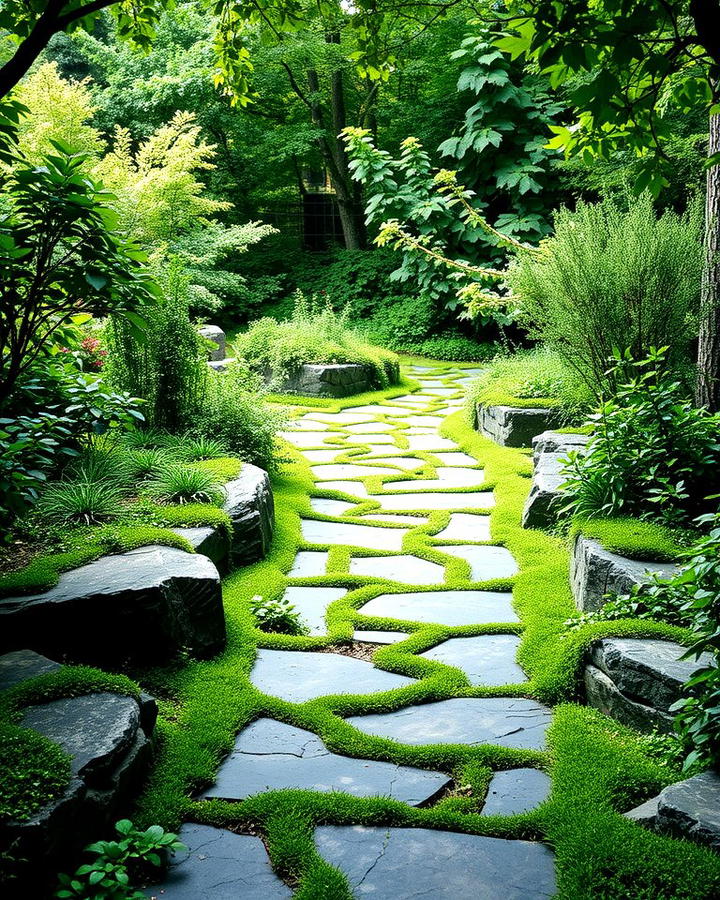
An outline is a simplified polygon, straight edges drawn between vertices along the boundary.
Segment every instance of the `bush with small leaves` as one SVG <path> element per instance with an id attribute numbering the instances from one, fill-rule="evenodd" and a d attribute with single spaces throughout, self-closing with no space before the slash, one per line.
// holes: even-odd
<path id="1" fill-rule="evenodd" d="M 188 465 L 178 464 L 167 465 L 149 484 L 149 493 L 159 501 L 172 504 L 205 503 L 218 505 L 224 499 L 224 492 L 213 473 Z"/>
<path id="2" fill-rule="evenodd" d="M 256 595 L 250 600 L 251 610 L 256 620 L 258 629 L 262 631 L 282 634 L 297 635 L 307 634 L 308 630 L 302 621 L 300 615 L 294 605 L 285 596 L 272 600 L 265 600 L 261 595 Z"/>

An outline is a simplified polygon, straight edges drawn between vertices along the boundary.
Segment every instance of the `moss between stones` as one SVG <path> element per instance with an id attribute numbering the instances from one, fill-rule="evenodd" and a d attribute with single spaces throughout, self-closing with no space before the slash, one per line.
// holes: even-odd
<path id="1" fill-rule="evenodd" d="M 655 523 L 629 518 L 602 518 L 594 519 L 575 518 L 569 532 L 569 541 L 571 548 L 578 534 L 599 542 L 607 551 L 641 561 L 672 562 L 677 561 L 687 550 L 696 534 L 686 529 L 672 529 Z"/>
<path id="2" fill-rule="evenodd" d="M 420 826 L 512 838 L 544 838 L 557 850 L 560 897 L 713 897 L 720 891 L 720 859 L 708 850 L 650 834 L 625 820 L 618 814 L 680 776 L 678 772 L 650 757 L 644 739 L 586 708 L 568 705 L 556 709 L 547 752 L 464 745 L 408 746 L 357 732 L 342 716 L 397 709 L 408 704 L 458 696 L 527 695 L 551 702 L 574 696 L 581 653 L 593 637 L 620 633 L 688 639 L 684 631 L 646 622 L 599 623 L 566 637 L 563 625 L 573 609 L 568 584 L 568 549 L 559 539 L 520 528 L 520 515 L 528 486 L 528 457 L 478 436 L 457 413 L 447 420 L 442 430 L 483 463 L 499 504 L 491 512 L 492 539 L 509 547 L 520 565 L 520 575 L 502 582 L 511 585 L 523 626 L 494 625 L 457 628 L 361 617 L 355 610 L 369 598 L 385 591 L 434 590 L 348 576 L 349 547 L 330 548 L 330 574 L 302 583 L 344 585 L 351 590 L 328 609 L 328 637 L 293 637 L 267 634 L 256 630 L 248 601 L 253 595 L 278 596 L 284 589 L 296 551 L 302 548 L 300 517 L 326 518 L 310 512 L 309 496 L 320 494 L 311 480 L 308 464 L 296 453 L 283 475 L 273 480 L 278 513 L 276 535 L 269 558 L 232 574 L 223 582 L 229 641 L 224 652 L 212 661 L 194 661 L 178 670 L 160 669 L 148 674 L 148 682 L 169 689 L 179 702 L 171 718 L 160 718 L 161 755 L 136 812 L 141 821 L 176 828 L 184 818 L 217 826 L 259 829 L 264 834 L 275 869 L 298 888 L 296 896 L 308 900 L 340 900 L 352 896 L 342 875 L 318 857 L 311 836 L 316 824 L 363 824 Z M 461 795 L 451 794 L 428 809 L 417 809 L 383 798 L 364 799 L 294 790 L 268 792 L 239 803 L 192 800 L 193 793 L 211 783 L 221 758 L 231 750 L 238 730 L 263 714 L 317 733 L 335 753 L 444 770 L 469 789 Z M 249 680 L 257 646 L 300 649 L 323 648 L 349 640 L 353 624 L 365 627 L 388 625 L 407 628 L 412 635 L 404 642 L 377 650 L 373 660 L 382 668 L 419 678 L 415 685 L 370 696 L 323 697 L 299 705 L 261 694 Z M 495 689 L 471 687 L 460 670 L 413 655 L 447 636 L 522 631 L 521 661 L 531 678 L 526 684 Z M 522 765 L 549 769 L 555 779 L 551 798 L 537 810 L 515 817 L 479 816 L 479 799 L 492 770 Z M 402 550 L 438 560 L 432 536 L 447 520 L 447 513 L 432 513 L 428 524 L 409 531 Z M 449 568 L 446 588 L 469 587 L 466 568 Z M 432 454 L 415 454 L 426 460 L 431 472 Z"/>

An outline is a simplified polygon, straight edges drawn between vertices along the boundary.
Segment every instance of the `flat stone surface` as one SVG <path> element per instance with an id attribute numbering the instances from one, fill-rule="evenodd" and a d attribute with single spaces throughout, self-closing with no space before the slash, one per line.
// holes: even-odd
<path id="1" fill-rule="evenodd" d="M 304 416 L 303 419 L 315 420 L 332 424 L 339 424 L 343 425 L 350 424 L 356 424 L 362 422 L 368 422 L 372 420 L 372 416 L 367 413 L 361 413 L 346 411 L 336 413 L 326 412 L 309 413 Z"/>
<path id="2" fill-rule="evenodd" d="M 310 499 L 310 505 L 312 510 L 323 515 L 334 516 L 340 516 L 358 504 L 335 499 L 314 497 Z"/>
<path id="3" fill-rule="evenodd" d="M 321 826 L 314 831 L 318 854 L 345 873 L 355 897 L 372 897 L 378 900 L 479 900 L 526 900 L 554 896 L 556 892 L 553 853 L 542 844 L 425 829 L 355 826 Z"/>
<path id="4" fill-rule="evenodd" d="M 67 698 L 29 707 L 24 714 L 21 723 L 24 727 L 33 728 L 59 745 L 72 756 L 71 766 L 73 774 L 89 781 L 110 770 L 128 750 L 136 735 L 140 724 L 140 713 L 138 705 L 134 698 L 111 693 L 94 693 L 77 697 Z"/>
<path id="5" fill-rule="evenodd" d="M 301 519 L 302 539 L 309 544 L 334 545 L 348 545 L 372 549 L 395 551 L 401 550 L 403 537 L 407 533 L 407 529 L 386 528 L 376 525 L 362 525 L 349 522 L 329 522 L 317 520 Z"/>
<path id="6" fill-rule="evenodd" d="M 358 446 L 365 445 L 369 446 L 382 445 L 386 445 L 396 447 L 396 443 L 394 435 L 390 434 L 371 433 L 362 435 L 348 435 L 345 440 L 345 443 L 350 446 Z"/>
<path id="7" fill-rule="evenodd" d="M 261 838 L 250 835 L 239 835 L 226 830 L 192 823 L 183 825 L 178 838 L 188 847 L 187 851 L 179 853 L 172 859 L 166 880 L 160 885 L 145 890 L 146 897 L 166 900 L 239 900 L 283 900 L 292 896 L 292 892 L 274 873 Z"/>
<path id="8" fill-rule="evenodd" d="M 551 778 L 545 773 L 531 767 L 496 772 L 491 780 L 482 811 L 484 815 L 515 815 L 531 811 L 547 799 L 551 789 Z"/>
<path id="9" fill-rule="evenodd" d="M 326 574 L 327 564 L 329 555 L 327 551 L 297 551 L 292 567 L 288 573 L 288 578 L 303 578 L 320 576 Z"/>
<path id="10" fill-rule="evenodd" d="M 343 588 L 318 586 L 291 586 L 286 589 L 284 596 L 294 605 L 304 624 L 308 626 L 311 635 L 321 635 L 326 633 L 325 613 L 329 605 L 346 594 L 347 590 Z"/>
<path id="11" fill-rule="evenodd" d="M 425 406 L 429 402 L 428 398 L 419 397 L 415 394 L 410 394 L 406 395 L 403 395 L 399 397 L 393 398 L 395 402 L 400 402 L 415 406 Z"/>
<path id="12" fill-rule="evenodd" d="M 231 551 L 232 560 L 236 566 L 245 565 L 265 557 L 269 551 L 274 530 L 274 502 L 269 477 L 266 471 L 253 465 L 244 462 L 239 475 L 224 485 L 226 497 L 223 509 L 230 517 L 233 537 Z"/>
<path id="13" fill-rule="evenodd" d="M 425 427 L 413 426 L 405 430 L 404 434 L 407 436 L 412 435 L 427 435 L 436 433 L 436 429 L 429 427 Z"/>
<path id="14" fill-rule="evenodd" d="M 362 465 L 346 463 L 334 464 L 329 464 L 312 466 L 312 474 L 318 481 L 333 480 L 341 480 L 393 474 L 398 474 L 396 469 L 380 465 Z"/>
<path id="15" fill-rule="evenodd" d="M 393 631 L 361 630 L 354 630 L 354 640 L 381 644 L 394 644 L 405 640 L 408 636 L 407 632 Z"/>
<path id="16" fill-rule="evenodd" d="M 420 468 L 427 464 L 423 460 L 412 457 L 401 457 L 385 456 L 386 450 L 371 453 L 363 457 L 364 460 L 377 458 L 379 463 L 391 466 L 395 466 L 404 470 L 412 470 Z"/>
<path id="17" fill-rule="evenodd" d="M 306 459 L 312 463 L 325 463 L 334 461 L 341 453 L 345 452 L 342 447 L 337 447 L 332 449 L 326 449 L 304 450 L 303 455 Z"/>
<path id="18" fill-rule="evenodd" d="M 425 658 L 450 665 L 462 670 L 472 685 L 494 686 L 519 683 L 527 681 L 527 676 L 515 660 L 520 638 L 515 635 L 483 635 L 475 636 L 452 638 L 418 655 Z"/>
<path id="19" fill-rule="evenodd" d="M 523 698 L 456 698 L 407 707 L 392 712 L 348 717 L 347 722 L 367 734 L 390 739 L 408 745 L 440 744 L 493 745 L 513 748 L 542 750 L 545 746 L 545 733 L 551 719 L 551 711 L 535 701 Z"/>
<path id="20" fill-rule="evenodd" d="M 364 423 L 350 424 L 345 427 L 345 431 L 350 433 L 365 434 L 373 434 L 392 431 L 397 427 L 393 424 L 369 421 Z"/>
<path id="21" fill-rule="evenodd" d="M 494 546 L 474 546 L 438 545 L 434 548 L 441 552 L 464 559 L 470 564 L 471 572 L 470 576 L 472 581 L 485 581 L 511 577 L 519 571 L 513 556 L 507 548 Z"/>
<path id="22" fill-rule="evenodd" d="M 427 801 L 451 781 L 447 774 L 387 762 L 347 757 L 329 751 L 320 738 L 311 732 L 266 717 L 252 723 L 237 736 L 234 749 L 220 767 L 215 784 L 202 796 L 209 798 L 240 800 L 268 790 L 299 789 L 322 792 L 338 791 L 359 797 L 385 796 L 412 805 Z"/>
<path id="23" fill-rule="evenodd" d="M 526 408 L 499 406 L 485 406 L 477 405 L 477 415 L 478 431 L 501 445 L 515 447 L 530 446 L 534 437 L 556 425 L 559 420 L 559 413 L 558 409 Z"/>
<path id="24" fill-rule="evenodd" d="M 325 695 L 367 694 L 385 691 L 417 683 L 414 679 L 377 669 L 364 660 L 336 654 L 259 649 L 256 661 L 251 674 L 252 683 L 263 692 L 293 703 L 302 703 Z"/>
<path id="25" fill-rule="evenodd" d="M 358 610 L 364 615 L 454 626 L 495 623 L 514 623 L 520 621 L 512 608 L 512 595 L 508 593 L 480 591 L 430 591 L 383 594 L 371 599 Z"/>
<path id="26" fill-rule="evenodd" d="M 414 585 L 425 585 L 440 584 L 444 582 L 445 571 L 443 566 L 411 555 L 398 555 L 386 557 L 358 557 L 350 559 L 350 574 L 385 578 L 402 583 Z"/>
<path id="27" fill-rule="evenodd" d="M 495 506 L 494 496 L 492 492 L 474 492 L 425 493 L 406 493 L 375 495 L 375 499 L 379 500 L 382 508 L 386 510 L 431 510 L 438 509 L 447 510 L 478 509 L 489 509 Z"/>
<path id="28" fill-rule="evenodd" d="M 17 650 L 0 656 L 0 691 L 8 689 L 27 680 L 59 669 L 62 665 L 31 650 Z"/>
<path id="29" fill-rule="evenodd" d="M 436 386 L 425 386 L 423 389 L 423 393 L 430 394 L 434 396 L 440 396 L 447 397 L 455 395 L 461 390 L 457 387 Z"/>
<path id="30" fill-rule="evenodd" d="M 317 432 L 287 431 L 279 431 L 278 435 L 289 443 L 299 449 L 318 447 L 326 443 L 326 439 L 340 437 L 339 433 L 329 431 Z"/>
<path id="31" fill-rule="evenodd" d="M 367 489 L 363 483 L 359 481 L 335 480 L 330 481 L 324 481 L 317 486 L 324 490 L 336 490 L 356 497 L 365 498 L 369 496 Z"/>
<path id="32" fill-rule="evenodd" d="M 707 771 L 684 781 L 668 786 L 659 794 L 657 816 L 660 829 L 708 844 L 716 849 L 720 848 L 720 776 L 712 771 Z"/>
<path id="33" fill-rule="evenodd" d="M 668 713 L 632 699 L 621 692 L 610 678 L 598 666 L 586 665 L 584 672 L 584 684 L 587 704 L 592 707 L 632 728 L 649 733 L 657 730 L 667 733 L 673 733 L 673 716 Z"/>
<path id="34" fill-rule="evenodd" d="M 292 420 L 288 426 L 287 430 L 294 431 L 308 431 L 323 432 L 327 431 L 326 424 L 313 419 L 303 418 Z"/>
<path id="35" fill-rule="evenodd" d="M 450 450 L 457 450 L 457 445 L 451 440 L 440 436 L 430 435 L 414 435 L 407 438 L 410 451 L 423 451 L 428 452 Z"/>
<path id="36" fill-rule="evenodd" d="M 430 414 L 426 415 L 413 414 L 408 416 L 403 420 L 404 424 L 411 426 L 430 427 L 439 427 L 443 421 L 442 417 Z"/>
<path id="37" fill-rule="evenodd" d="M 480 485 L 484 482 L 484 474 L 483 470 L 449 467 L 437 468 L 437 479 L 426 479 L 404 480 L 385 484 L 386 489 L 400 490 L 405 489 L 423 491 L 429 489 L 442 489 L 450 487 L 468 487 Z"/>
<path id="38" fill-rule="evenodd" d="M 437 452 L 433 454 L 436 457 L 445 465 L 450 466 L 474 466 L 478 464 L 478 460 L 468 454 L 461 451 L 450 451 L 448 452 Z"/>
<path id="39" fill-rule="evenodd" d="M 407 413 L 407 409 L 401 407 L 390 405 L 373 404 L 364 406 L 352 407 L 355 412 L 371 414 L 377 416 L 405 416 Z"/>
<path id="40" fill-rule="evenodd" d="M 379 513 L 365 514 L 362 518 L 371 521 L 382 521 L 394 524 L 409 524 L 415 527 L 427 523 L 427 516 L 403 514 L 389 513 L 385 514 Z"/>
<path id="41" fill-rule="evenodd" d="M 489 516 L 469 513 L 452 513 L 448 525 L 433 536 L 437 539 L 472 541 L 484 541 L 491 540 Z"/>

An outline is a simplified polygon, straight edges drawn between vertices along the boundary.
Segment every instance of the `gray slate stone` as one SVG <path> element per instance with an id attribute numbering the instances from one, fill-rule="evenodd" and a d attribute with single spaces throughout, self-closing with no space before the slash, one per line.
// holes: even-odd
<path id="1" fill-rule="evenodd" d="M 422 622 L 454 626 L 479 624 L 515 622 L 519 620 L 512 606 L 512 595 L 508 593 L 481 591 L 451 591 L 410 592 L 393 594 L 382 594 L 368 601 L 359 610 L 363 615 L 392 618 L 407 621 Z"/>
<path id="2" fill-rule="evenodd" d="M 566 454 L 572 450 L 576 451 L 586 446 L 591 439 L 591 435 L 578 433 L 562 433 L 554 431 L 546 431 L 532 438 L 533 460 L 536 464 L 541 454 L 548 453 Z"/>
<path id="3" fill-rule="evenodd" d="M 229 562 L 231 547 L 231 539 L 224 529 L 213 526 L 203 526 L 199 527 L 178 527 L 172 529 L 175 533 L 189 541 L 195 552 L 208 557 L 214 564 L 221 575 L 227 574 L 230 566 Z"/>
<path id="4" fill-rule="evenodd" d="M 716 850 L 720 849 L 720 775 L 712 771 L 708 771 L 667 787 L 657 795 L 624 815 L 641 825 L 672 836 L 690 839 L 710 846 Z"/>
<path id="5" fill-rule="evenodd" d="M 549 848 L 541 844 L 425 829 L 354 826 L 322 826 L 315 830 L 315 842 L 321 857 L 344 872 L 356 897 L 372 897 L 376 900 L 471 900 L 526 900 L 554 896 L 556 892 L 553 856 Z"/>
<path id="6" fill-rule="evenodd" d="M 483 815 L 516 815 L 533 810 L 548 798 L 551 788 L 551 778 L 545 773 L 533 768 L 521 768 L 497 772 L 493 775 L 482 811 Z"/>
<path id="7" fill-rule="evenodd" d="M 518 573 L 518 567 L 513 556 L 507 548 L 498 546 L 484 546 L 436 545 L 435 550 L 466 560 L 470 566 L 470 580 L 475 581 L 486 581 L 509 578 Z"/>
<path id="8" fill-rule="evenodd" d="M 407 632 L 393 631 L 365 630 L 357 629 L 354 632 L 353 639 L 357 641 L 381 644 L 393 644 L 405 640 L 408 636 Z"/>
<path id="9" fill-rule="evenodd" d="M 241 800 L 261 792 L 291 788 L 323 792 L 339 791 L 360 797 L 385 796 L 415 806 L 428 800 L 449 783 L 450 779 L 446 774 L 380 761 L 347 757 L 330 752 L 320 738 L 311 732 L 266 717 L 252 723 L 237 736 L 234 749 L 218 770 L 216 783 L 202 796 L 236 800 Z"/>
<path id="10" fill-rule="evenodd" d="M 671 578 L 677 571 L 677 567 L 671 564 L 639 561 L 611 553 L 603 548 L 600 543 L 580 534 L 576 539 L 571 556 L 570 572 L 571 586 L 576 605 L 581 611 L 594 611 L 599 609 L 605 604 L 605 595 L 609 593 L 628 593 L 635 584 L 649 583 L 653 574 L 663 578 Z"/>
<path id="11" fill-rule="evenodd" d="M 337 654 L 259 649 L 251 675 L 252 683 L 262 692 L 293 703 L 301 703 L 326 695 L 369 694 L 407 686 L 416 683 L 414 679 L 381 670 L 362 660 Z"/>
<path id="12" fill-rule="evenodd" d="M 210 361 L 221 361 L 225 359 L 226 351 L 226 337 L 224 331 L 217 325 L 208 324 L 199 328 L 199 332 L 201 336 L 216 346 L 208 351 Z"/>
<path id="13" fill-rule="evenodd" d="M 673 717 L 667 713 L 631 699 L 623 694 L 606 674 L 596 666 L 588 665 L 584 671 L 584 681 L 587 703 L 594 708 L 630 727 L 646 732 L 657 730 L 667 733 L 672 733 Z"/>
<path id="14" fill-rule="evenodd" d="M 297 393 L 309 396 L 326 397 L 343 397 L 363 392 L 378 386 L 372 367 L 355 364 L 304 364 L 280 384 L 280 391 L 287 393 Z M 399 368 L 394 377 L 391 381 L 399 381 Z"/>
<path id="15" fill-rule="evenodd" d="M 264 558 L 270 550 L 275 523 L 274 502 L 268 474 L 261 468 L 244 463 L 238 477 L 225 484 L 226 500 L 223 507 L 231 519 L 233 536 L 232 545 L 232 561 L 235 566 L 244 565 Z"/>
<path id="16" fill-rule="evenodd" d="M 552 409 L 529 409 L 505 406 L 483 406 L 478 404 L 476 408 L 476 419 L 477 429 L 484 435 L 502 446 L 519 447 L 530 447 L 533 438 L 559 422 L 559 411 Z"/>
<path id="17" fill-rule="evenodd" d="M 565 454 L 558 452 L 544 452 L 539 454 L 535 463 L 531 488 L 524 507 L 522 519 L 523 528 L 535 528 L 540 529 L 549 527 L 555 522 L 563 500 L 564 492 L 560 487 L 567 481 L 567 475 L 563 474 Z"/>
<path id="18" fill-rule="evenodd" d="M 119 555 L 108 556 L 61 575 L 57 585 L 44 593 L 0 600 L 0 645 L 7 648 L 31 647 L 54 656 L 68 655 L 81 661 L 102 663 L 132 659 L 158 661 L 184 648 L 197 657 L 209 656 L 221 649 L 225 641 L 225 626 L 219 574 L 212 562 L 204 556 L 169 547 L 151 545 Z"/>
<path id="19" fill-rule="evenodd" d="M 420 654 L 424 658 L 444 663 L 463 670 L 471 685 L 494 686 L 519 683 L 527 681 L 527 676 L 514 659 L 521 639 L 514 635 L 483 635 L 467 637 L 452 638 Z"/>
<path id="20" fill-rule="evenodd" d="M 551 710 L 533 701 L 523 698 L 454 698 L 404 708 L 392 712 L 349 717 L 346 721 L 364 733 L 394 740 L 400 743 L 413 745 L 458 743 L 472 745 L 488 744 L 521 749 L 543 749 L 545 745 L 545 733 L 551 718 Z"/>
<path id="21" fill-rule="evenodd" d="M 230 831 L 197 824 L 184 824 L 179 833 L 179 838 L 188 848 L 187 852 L 180 853 L 173 859 L 166 879 L 161 885 L 147 889 L 145 893 L 147 897 L 165 900 L 268 900 L 283 900 L 292 896 L 292 892 L 274 873 L 261 838 L 250 835 L 238 835 Z"/>
<path id="22" fill-rule="evenodd" d="M 591 649 L 592 662 L 610 678 L 621 692 L 632 699 L 667 712 L 671 705 L 680 699 L 683 684 L 690 679 L 698 668 L 713 664 L 713 656 L 707 652 L 698 659 L 681 660 L 688 649 L 674 642 L 649 639 L 609 638 L 595 642 Z"/>
<path id="23" fill-rule="evenodd" d="M 309 633 L 313 635 L 324 635 L 326 631 L 325 615 L 328 607 L 335 601 L 344 596 L 348 591 L 344 588 L 309 586 L 292 586 L 285 589 L 284 596 L 295 607 L 303 622 L 309 629 Z"/>
<path id="24" fill-rule="evenodd" d="M 32 678 L 61 669 L 60 664 L 31 650 L 18 650 L 0 656 L 0 691 L 8 689 Z"/>

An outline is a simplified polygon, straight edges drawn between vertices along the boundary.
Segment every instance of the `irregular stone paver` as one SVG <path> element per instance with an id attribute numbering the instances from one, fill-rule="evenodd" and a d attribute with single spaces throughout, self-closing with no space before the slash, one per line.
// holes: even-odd
<path id="1" fill-rule="evenodd" d="M 389 416 L 403 416 L 407 414 L 408 409 L 396 406 L 374 404 L 374 405 L 354 407 L 355 412 L 369 413 L 378 416 L 386 415 Z"/>
<path id="2" fill-rule="evenodd" d="M 453 441 L 440 436 L 430 435 L 416 435 L 408 437 L 409 450 L 414 451 L 425 451 L 427 452 L 449 450 L 455 450 L 456 446 Z"/>
<path id="3" fill-rule="evenodd" d="M 388 449 L 383 449 L 382 451 L 372 452 L 363 457 L 362 461 L 372 458 L 377 458 L 378 462 L 397 467 L 406 470 L 412 470 L 420 468 L 426 465 L 424 461 L 420 459 L 412 457 L 395 457 L 386 455 Z"/>
<path id="4" fill-rule="evenodd" d="M 546 773 L 530 768 L 520 768 L 496 773 L 491 780 L 482 813 L 486 815 L 515 815 L 533 810 L 548 798 L 551 787 L 551 779 Z"/>
<path id="5" fill-rule="evenodd" d="M 330 481 L 324 481 L 317 486 L 324 490 L 335 490 L 357 497 L 365 498 L 369 496 L 367 489 L 363 483 L 359 481 L 335 480 Z"/>
<path id="6" fill-rule="evenodd" d="M 461 390 L 457 387 L 427 386 L 423 388 L 423 393 L 438 396 L 450 396 L 455 395 Z"/>
<path id="7" fill-rule="evenodd" d="M 491 539 L 490 528 L 490 516 L 468 513 L 451 513 L 449 525 L 433 536 L 437 539 L 475 541 L 486 541 Z"/>
<path id="8" fill-rule="evenodd" d="M 443 489 L 451 487 L 468 487 L 480 485 L 484 480 L 484 474 L 482 470 L 462 468 L 445 467 L 437 469 L 437 479 L 421 479 L 396 481 L 386 483 L 385 489 L 421 490 L 434 489 Z"/>
<path id="9" fill-rule="evenodd" d="M 279 436 L 297 448 L 302 449 L 317 447 L 326 443 L 326 438 L 339 437 L 338 433 L 326 431 L 320 432 L 282 431 L 278 432 Z"/>
<path id="10" fill-rule="evenodd" d="M 315 829 L 315 842 L 320 856 L 344 872 L 356 897 L 371 897 L 381 900 L 529 900 L 555 896 L 556 888 L 552 851 L 542 844 L 426 829 L 355 826 L 323 826 Z"/>
<path id="11" fill-rule="evenodd" d="M 354 575 L 360 575 L 384 578 L 411 585 L 425 585 L 440 584 L 444 582 L 445 571 L 443 566 L 412 555 L 399 555 L 386 557 L 359 557 L 350 559 L 350 573 Z"/>
<path id="12" fill-rule="evenodd" d="M 414 406 L 426 406 L 430 402 L 428 398 L 419 397 L 413 393 L 409 395 L 404 395 L 400 397 L 393 398 L 395 402 L 400 402 Z"/>
<path id="13" fill-rule="evenodd" d="M 428 521 L 426 516 L 419 516 L 406 514 L 386 513 L 388 514 L 375 513 L 363 515 L 363 519 L 374 521 L 382 521 L 397 524 L 410 524 L 414 526 L 425 524 Z"/>
<path id="14" fill-rule="evenodd" d="M 29 679 L 51 672 L 56 671 L 61 668 L 61 664 L 31 650 L 20 650 L 10 652 L 0 656 L 0 691 L 8 689 Z"/>
<path id="15" fill-rule="evenodd" d="M 330 449 L 303 450 L 303 456 L 312 463 L 320 463 L 331 462 L 342 453 L 346 451 L 341 447 Z"/>
<path id="16" fill-rule="evenodd" d="M 376 499 L 380 501 L 382 509 L 390 511 L 416 510 L 436 510 L 489 509 L 495 506 L 494 493 L 489 492 L 405 493 L 376 495 Z"/>
<path id="17" fill-rule="evenodd" d="M 518 567 L 510 551 L 503 547 L 491 546 L 438 546 L 434 549 L 464 559 L 471 565 L 471 579 L 475 581 L 486 581 L 501 578 L 511 577 L 518 573 Z"/>
<path id="18" fill-rule="evenodd" d="M 413 414 L 406 417 L 403 421 L 403 423 L 410 426 L 431 427 L 439 427 L 443 421 L 442 417 L 430 414 L 426 415 Z"/>
<path id="19" fill-rule="evenodd" d="M 426 801 L 451 782 L 448 775 L 387 762 L 347 757 L 329 751 L 320 738 L 312 732 L 267 718 L 263 718 L 254 722 L 238 735 L 234 749 L 219 769 L 215 783 L 203 797 L 241 800 L 264 791 L 294 788 L 322 792 L 339 791 L 360 797 L 385 796 L 414 806 Z"/>
<path id="20" fill-rule="evenodd" d="M 372 421 L 372 416 L 367 413 L 359 413 L 347 411 L 336 413 L 324 412 L 312 413 L 306 414 L 303 418 L 327 423 L 340 425 L 355 424 Z"/>
<path id="21" fill-rule="evenodd" d="M 354 635 L 354 640 L 382 644 L 394 644 L 406 639 L 409 635 L 405 632 L 393 631 L 359 630 L 355 630 Z"/>
<path id="22" fill-rule="evenodd" d="M 501 698 L 455 698 L 402 708 L 391 712 L 348 717 L 346 721 L 366 734 L 391 739 L 403 744 L 417 745 L 430 744 L 458 744 L 474 745 L 489 744 L 512 748 L 542 750 L 545 746 L 545 733 L 551 718 L 550 710 L 535 701 L 524 698 Z"/>
<path id="23" fill-rule="evenodd" d="M 311 470 L 314 477 L 319 480 L 341 480 L 393 474 L 398 474 L 396 469 L 380 465 L 369 466 L 346 463 L 334 464 L 330 464 L 313 466 Z"/>
<path id="24" fill-rule="evenodd" d="M 391 434 L 370 433 L 362 435 L 347 435 L 345 443 L 350 446 L 357 446 L 364 445 L 373 446 L 378 445 L 397 446 L 394 436 Z"/>
<path id="25" fill-rule="evenodd" d="M 311 431 L 322 432 L 327 431 L 326 425 L 318 421 L 311 419 L 301 418 L 293 421 L 289 424 L 287 430 L 292 431 Z"/>
<path id="26" fill-rule="evenodd" d="M 451 451 L 447 452 L 438 452 L 433 454 L 445 465 L 450 466 L 472 466 L 477 465 L 478 461 L 473 457 L 461 451 Z"/>
<path id="27" fill-rule="evenodd" d="M 340 516 L 357 505 L 351 502 L 327 498 L 311 498 L 310 505 L 313 510 L 324 515 L 335 516 Z"/>
<path id="28" fill-rule="evenodd" d="M 314 577 L 326 574 L 327 564 L 329 555 L 327 551 L 305 551 L 297 551 L 292 567 L 288 573 L 288 577 L 293 578 L 299 578 Z"/>
<path id="29" fill-rule="evenodd" d="M 350 433 L 369 434 L 392 431 L 396 426 L 392 424 L 379 422 L 374 422 L 370 421 L 370 422 L 347 425 L 345 431 Z"/>
<path id="30" fill-rule="evenodd" d="M 281 900 L 292 897 L 292 892 L 274 873 L 261 838 L 250 835 L 238 835 L 230 831 L 197 824 L 184 824 L 179 833 L 179 838 L 189 849 L 177 854 L 171 862 L 168 874 L 162 885 L 145 890 L 146 897 L 168 900 L 198 900 L 203 897 L 218 900 Z"/>
<path id="31" fill-rule="evenodd" d="M 307 625 L 312 635 L 326 634 L 325 614 L 328 606 L 333 602 L 346 594 L 348 590 L 344 588 L 317 586 L 292 586 L 287 588 L 284 595 L 295 607 L 305 625 Z"/>
<path id="32" fill-rule="evenodd" d="M 416 435 L 427 435 L 436 434 L 436 429 L 429 427 L 425 427 L 413 426 L 409 428 L 403 433 L 407 436 Z"/>
<path id="33" fill-rule="evenodd" d="M 363 525 L 347 522 L 329 522 L 317 520 L 301 519 L 301 527 L 303 540 L 310 544 L 333 545 L 348 545 L 372 549 L 399 551 L 402 546 L 402 540 L 408 529 L 383 528 L 377 525 Z"/>
<path id="34" fill-rule="evenodd" d="M 359 611 L 364 615 L 455 626 L 494 623 L 514 623 L 520 621 L 512 607 L 512 595 L 508 593 L 479 591 L 431 591 L 390 594 L 382 594 L 372 599 L 362 606 Z"/>
<path id="35" fill-rule="evenodd" d="M 491 686 L 520 683 L 528 680 L 522 668 L 515 662 L 515 655 L 521 639 L 514 635 L 483 635 L 449 639 L 433 648 L 420 654 L 424 658 L 444 663 L 462 669 L 471 684 Z"/>
<path id="36" fill-rule="evenodd" d="M 415 679 L 374 668 L 370 663 L 351 657 L 328 653 L 273 650 L 260 648 L 251 675 L 251 681 L 262 692 L 293 703 L 302 703 L 325 695 L 368 694 L 403 687 L 416 683 Z"/>

